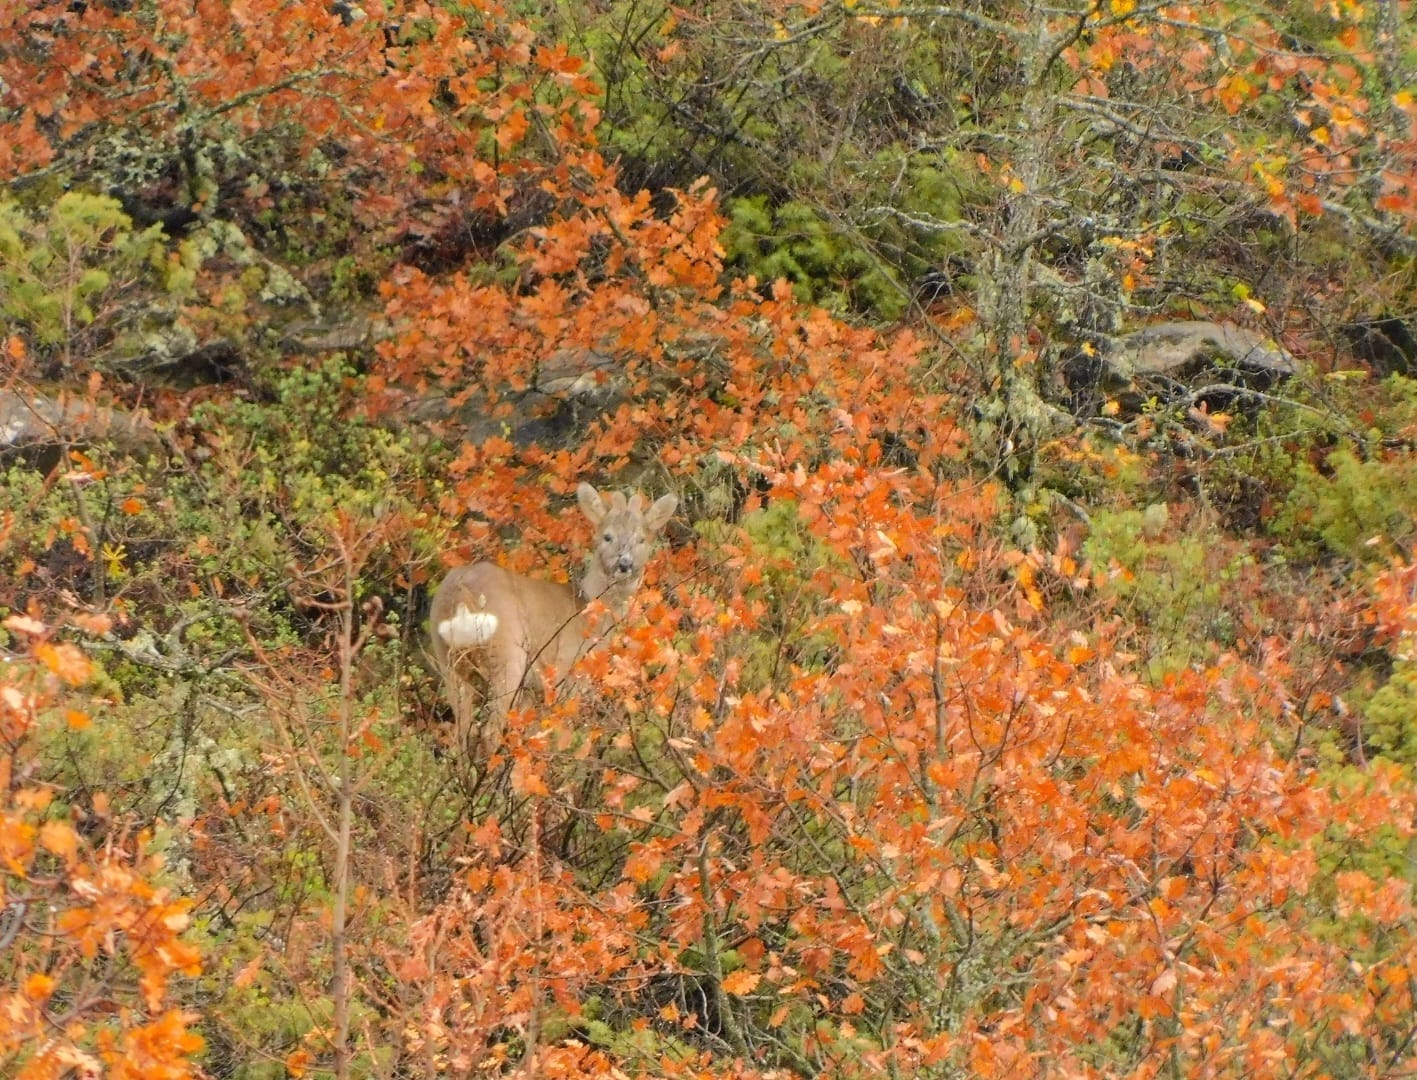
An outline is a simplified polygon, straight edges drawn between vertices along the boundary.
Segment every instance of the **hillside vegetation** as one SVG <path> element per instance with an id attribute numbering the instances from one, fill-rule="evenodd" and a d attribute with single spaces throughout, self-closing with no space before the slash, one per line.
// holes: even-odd
<path id="1" fill-rule="evenodd" d="M 1410 0 L 990 3 L 396 0 L 0 0 L 0 1074 L 22 1078 L 534 1077 L 1372 1077 L 1417 1069 L 1417 456 L 1417 13 Z M 636 604 L 569 680 L 512 712 L 498 738 L 460 744 L 428 654 L 428 597 L 450 567 L 483 558 L 540 579 L 573 578 L 592 538 L 574 500 L 578 482 L 680 497 Z"/>

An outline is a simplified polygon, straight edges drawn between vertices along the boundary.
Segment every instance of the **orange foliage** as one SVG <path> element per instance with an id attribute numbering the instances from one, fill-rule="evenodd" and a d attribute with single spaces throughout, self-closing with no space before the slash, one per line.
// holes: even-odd
<path id="1" fill-rule="evenodd" d="M 846 1075 L 910 1074 L 945 1064 L 978 1075 L 1086 1074 L 1096 1055 L 1114 1053 L 1144 1075 L 1179 1057 L 1204 1071 L 1251 1075 L 1310 1069 L 1319 1054 L 1394 1012 L 1390 998 L 1314 920 L 1327 906 L 1320 854 L 1332 842 L 1368 844 L 1386 827 L 1410 832 L 1417 803 L 1379 770 L 1366 788 L 1338 793 L 1300 759 L 1289 759 L 1283 682 L 1233 656 L 1151 685 L 1115 646 L 1108 622 L 1055 638 L 1042 619 L 1044 561 L 999 550 L 989 539 L 998 497 L 987 486 L 951 477 L 963 442 L 940 400 L 910 384 L 919 344 L 908 332 L 880 338 L 796 305 L 785 288 L 735 290 L 726 316 L 693 279 L 597 278 L 579 271 L 588 232 L 601 233 L 600 259 L 629 268 L 648 259 L 632 219 L 604 230 L 590 210 L 572 225 L 539 230 L 522 253 L 540 285 L 517 294 L 409 274 L 386 292 L 393 317 L 430 317 L 451 333 L 393 340 L 382 349 L 390 379 L 438 376 L 517 385 L 551 349 L 595 348 L 626 357 L 627 378 L 655 383 L 659 399 L 608 417 L 585 448 L 555 467 L 559 482 L 648 443 L 664 462 L 714 461 L 757 490 L 744 507 L 789 505 L 816 546 L 813 563 L 775 562 L 743 532 L 703 555 L 679 554 L 672 599 L 642 607 L 657 629 L 626 633 L 595 675 L 624 712 L 613 719 L 564 707 L 503 748 L 518 791 L 553 815 L 579 814 L 569 779 L 589 759 L 601 769 L 595 843 L 620 847 L 619 881 L 594 890 L 560 867 L 508 857 L 497 818 L 483 822 L 477 872 L 416 927 L 417 950 L 394 970 L 421 1002 L 411 1046 L 475 1068 L 507 1028 L 532 1037 L 541 999 L 574 1014 L 586 995 L 611 986 L 623 1002 L 644 1002 L 668 978 L 721 989 L 700 1011 L 663 1007 L 656 1023 L 725 1048 L 769 1054 L 755 1027 L 799 1048 L 801 1066 Z M 457 460 L 458 498 L 490 517 L 563 538 L 523 497 L 540 460 L 508 444 L 485 443 Z M 1335 914 L 1398 936 L 1414 919 L 1406 896 L 1360 873 Z M 675 355 L 681 340 L 712 341 L 721 381 L 709 394 Z M 715 266 L 712 230 L 678 227 L 670 266 Z M 712 192 L 680 192 L 676 222 L 712 220 Z M 785 571 L 796 593 L 794 616 L 764 583 Z M 778 654 L 770 677 L 749 670 L 765 648 Z M 707 953 L 732 947 L 734 968 L 714 967 Z M 907 451 L 890 461 L 887 434 Z"/>
<path id="2" fill-rule="evenodd" d="M 380 347 L 387 379 L 526 386 L 540 358 L 560 349 L 596 350 L 622 358 L 626 384 L 656 391 L 602 421 L 585 447 L 554 462 L 553 485 L 649 446 L 663 463 L 715 462 L 752 493 L 742 508 L 789 505 L 815 546 L 812 564 L 779 566 L 745 534 L 733 533 L 700 564 L 681 552 L 665 605 L 645 600 L 651 633 L 627 632 L 595 675 L 624 711 L 614 720 L 564 707 L 504 747 L 517 791 L 554 816 L 594 810 L 595 844 L 620 847 L 619 881 L 596 889 L 537 858 L 506 860 L 501 831 L 517 819 L 484 821 L 475 874 L 415 930 L 419 949 L 395 970 L 421 1002 L 414 1046 L 476 1068 L 508 1028 L 534 1036 L 540 996 L 573 1014 L 592 991 L 642 1004 L 669 978 L 709 987 L 701 1010 L 662 1006 L 656 1023 L 750 1057 L 785 1039 L 803 1068 L 857 1076 L 951 1067 L 977 1075 L 1083 1074 L 1110 1054 L 1144 1075 L 1183 1059 L 1204 1072 L 1252 1075 L 1304 1070 L 1394 1007 L 1336 935 L 1315 928 L 1327 887 L 1319 858 L 1329 843 L 1371 843 L 1384 827 L 1410 832 L 1415 801 L 1378 770 L 1365 788 L 1340 793 L 1279 749 L 1288 737 L 1283 681 L 1233 656 L 1151 685 L 1103 623 L 1055 638 L 1043 620 L 1042 561 L 1003 552 L 989 540 L 998 498 L 954 468 L 964 444 L 942 400 L 911 384 L 921 345 L 908 331 L 881 338 L 797 305 L 785 286 L 738 285 L 723 305 L 706 285 L 718 276 L 713 191 L 680 191 L 672 215 L 650 218 L 646 204 L 601 187 L 519 248 L 530 288 L 511 291 L 408 273 L 385 288 L 389 316 L 440 332 L 402 335 Z M 459 504 L 565 543 L 563 530 L 523 496 L 544 462 L 506 442 L 466 448 L 455 465 Z M 1360 873 L 1334 915 L 1399 935 L 1414 917 L 1403 895 Z M 576 803 L 570 779 L 588 759 L 599 766 L 599 810 Z M 792 612 L 765 583 L 773 572 L 797 590 Z M 685 342 L 712 349 L 712 368 L 682 361 Z M 751 657 L 776 651 L 769 677 Z M 1235 82 L 1230 107 L 1249 101 Z"/>
<path id="3" fill-rule="evenodd" d="M 430 234 L 460 207 L 492 213 L 504 211 L 510 199 L 553 171 L 564 179 L 598 119 L 590 82 L 576 58 L 532 49 L 531 35 L 493 5 L 464 5 L 459 13 L 416 0 L 379 4 L 381 15 L 345 23 L 329 3 L 280 0 L 162 0 L 145 4 L 0 4 L 0 39 L 14 44 L 0 52 L 0 177 L 20 177 L 90 150 L 109 128 L 142 118 L 143 139 L 175 146 L 195 138 L 215 144 L 279 127 L 297 142 L 289 150 L 299 156 L 334 145 L 358 165 L 356 211 L 363 225 L 387 240 L 390 230 Z M 427 187 L 403 182 L 430 162 L 438 170 L 440 196 L 429 200 Z M 520 151 L 534 119 L 539 150 L 556 148 L 550 158 Z M 442 122 L 433 101 L 441 99 L 456 122 Z"/>
<path id="4" fill-rule="evenodd" d="M 1375 207 L 1400 216 L 1408 230 L 1417 222 L 1410 193 L 1417 187 L 1417 126 L 1409 92 L 1399 91 L 1389 103 L 1372 98 L 1371 75 L 1349 59 L 1372 65 L 1376 49 L 1372 26 L 1363 26 L 1364 12 L 1356 5 L 1342 12 L 1334 5 L 1312 3 L 1307 17 L 1329 24 L 1344 49 L 1340 52 L 1296 49 L 1283 8 L 1270 15 L 1246 9 L 1244 35 L 1222 37 L 1211 31 L 1240 10 L 1228 4 L 1163 9 L 1155 20 L 1141 15 L 1118 21 L 1096 12 L 1097 28 L 1086 37 L 1086 47 L 1067 48 L 1064 59 L 1083 76 L 1089 94 L 1106 99 L 1109 79 L 1139 72 L 1165 81 L 1164 98 L 1204 114 L 1217 105 L 1226 117 L 1270 108 L 1278 95 L 1294 97 L 1293 116 L 1301 128 L 1293 142 L 1248 143 L 1236 137 L 1223 137 L 1234 179 L 1265 191 L 1269 211 L 1295 225 L 1300 214 L 1319 217 L 1352 193 L 1364 195 L 1375 174 L 1383 179 Z M 1405 121 L 1374 125 L 1368 113 L 1389 109 L 1397 116 L 1406 108 Z"/>
<path id="5" fill-rule="evenodd" d="M 116 842 L 94 851 L 69 821 L 47 816 L 54 792 L 26 784 L 34 767 L 35 735 L 55 712 L 65 686 L 79 685 L 88 677 L 88 662 L 74 646 L 49 641 L 49 628 L 34 618 L 11 615 L 4 628 L 34 641 L 30 657 L 0 666 L 0 881 L 1 933 L 6 947 L 0 951 L 0 1070 L 20 1080 L 44 1080 L 76 1075 L 172 1080 L 199 1075 L 191 1060 L 204 1043 L 190 1028 L 197 1016 L 172 1004 L 170 982 L 173 975 L 197 975 L 201 956 L 184 938 L 191 905 L 152 883 L 162 866 L 159 856 L 142 857 L 148 839 L 140 836 L 129 851 Z M 95 799 L 95 814 L 106 814 L 106 800 Z"/>
<path id="6" fill-rule="evenodd" d="M 1060 631 L 1047 620 L 1048 560 L 1001 544 L 1000 493 L 960 464 L 968 443 L 948 398 L 916 377 L 926 345 L 908 330 L 876 334 L 797 303 L 786 283 L 723 283 L 716 192 L 700 184 L 659 199 L 622 191 L 594 144 L 594 91 L 576 57 L 545 47 L 493 5 L 390 4 L 386 19 L 343 25 L 323 3 L 157 0 L 141 5 L 6 5 L 0 33 L 21 44 L 0 54 L 0 174 L 21 176 L 77 151 L 113 95 L 178 141 L 179 123 L 251 132 L 282 124 L 308 153 L 332 139 L 361 165 L 343 176 L 369 229 L 433 230 L 460 202 L 497 217 L 533 191 L 546 209 L 500 251 L 519 271 L 511 286 L 403 267 L 380 287 L 394 335 L 379 345 L 373 378 L 392 394 L 441 383 L 458 395 L 520 391 L 555 354 L 610 355 L 622 401 L 576 450 L 546 451 L 497 437 L 464 448 L 450 469 L 450 509 L 520 526 L 527 561 L 540 541 L 569 548 L 571 526 L 544 506 L 582 477 L 655 461 L 702 499 L 701 516 L 720 528 L 670 556 L 613 649 L 586 665 L 599 690 L 516 718 L 485 774 L 507 780 L 467 824 L 461 861 L 438 896 L 390 897 L 408 934 L 354 960 L 393 1040 L 429 1074 L 490 1074 L 520 1060 L 530 1075 L 761 1075 L 772 1069 L 835 1075 L 1321 1075 L 1333 1058 L 1410 1068 L 1414 916 L 1408 892 L 1339 857 L 1412 832 L 1417 802 L 1398 770 L 1375 766 L 1343 790 L 1295 754 L 1282 670 L 1231 656 L 1154 681 L 1120 647 L 1107 614 Z M 0 991 L 0 1061 L 30 1078 L 109 1069 L 116 1076 L 191 1076 L 191 1015 L 171 1007 L 172 976 L 197 971 L 184 904 L 151 883 L 156 864 L 89 848 L 70 823 L 45 816 L 53 793 L 25 785 L 30 734 L 86 661 L 35 620 L 12 616 L 6 627 L 36 639 L 32 659 L 1 682 L 4 900 L 44 923 L 19 922 Z M 1308 143 L 1276 162 L 1234 146 L 1237 170 L 1286 218 L 1351 185 L 1369 128 L 1356 71 L 1291 54 L 1275 30 L 1247 21 L 1240 70 L 1217 72 L 1213 38 L 1187 32 L 1188 8 L 1142 28 L 1129 4 L 1111 4 L 1064 57 L 1093 94 L 1120 63 L 1172 72 L 1186 101 L 1232 115 L 1254 108 L 1274 80 L 1306 79 Z M 610 1002 L 629 1035 L 654 1027 L 672 1053 L 589 1046 L 575 1033 L 544 1037 L 549 1018 L 578 1021 L 593 997 Z M 1379 613 L 1387 634 L 1411 634 L 1410 566 L 1384 580 Z M 291 649 L 259 662 L 313 686 L 335 670 Z M 1382 180 L 1388 209 L 1400 210 L 1412 152 L 1398 144 Z M 137 971 L 137 989 L 91 979 L 102 956 Z M 300 1048 L 285 1058 L 292 1074 L 313 1067 Z M 1086 588 L 1074 566 L 1058 588 Z"/>

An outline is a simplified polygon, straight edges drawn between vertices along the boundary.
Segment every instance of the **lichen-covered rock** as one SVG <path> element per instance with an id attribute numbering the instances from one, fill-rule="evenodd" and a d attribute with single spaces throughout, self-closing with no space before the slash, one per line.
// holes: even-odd
<path id="1" fill-rule="evenodd" d="M 1298 372 L 1295 358 L 1271 339 L 1248 329 L 1231 324 L 1202 321 L 1178 321 L 1157 324 L 1104 342 L 1101 348 L 1075 351 L 1062 366 L 1076 413 L 1090 413 L 1106 399 L 1118 400 L 1125 412 L 1133 412 L 1148 400 L 1175 401 L 1211 386 L 1265 390 Z"/>
<path id="2" fill-rule="evenodd" d="M 128 412 L 63 393 L 52 395 L 31 391 L 0 390 L 0 453 L 37 450 L 56 447 L 107 443 L 126 453 L 140 454 L 153 451 L 159 444 L 158 434 L 146 414 Z"/>

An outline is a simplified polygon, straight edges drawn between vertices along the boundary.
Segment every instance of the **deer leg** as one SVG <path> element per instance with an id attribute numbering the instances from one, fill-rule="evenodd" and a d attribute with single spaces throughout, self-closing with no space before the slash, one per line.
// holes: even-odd
<path id="1" fill-rule="evenodd" d="M 453 710 L 455 746 L 460 753 L 474 749 L 473 738 L 478 725 L 479 712 L 487 700 L 487 689 L 468 650 L 453 650 L 448 653 L 441 664 L 445 692 Z"/>
<path id="2" fill-rule="evenodd" d="M 527 673 L 528 664 L 524 649 L 511 649 L 494 658 L 487 675 L 487 694 L 486 707 L 480 738 L 483 754 L 489 754 L 500 745 L 509 711 L 515 704 Z"/>

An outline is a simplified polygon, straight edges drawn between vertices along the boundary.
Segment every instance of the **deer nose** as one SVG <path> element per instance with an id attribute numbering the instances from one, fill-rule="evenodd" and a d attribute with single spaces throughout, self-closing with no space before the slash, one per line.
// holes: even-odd
<path id="1" fill-rule="evenodd" d="M 619 573 L 626 574 L 632 571 L 634 567 L 634 559 L 628 554 L 621 554 L 616 562 L 616 568 Z"/>

